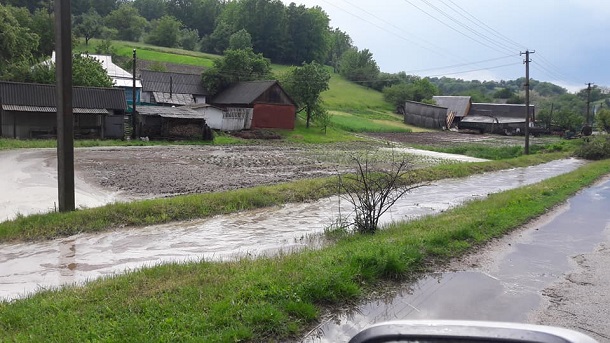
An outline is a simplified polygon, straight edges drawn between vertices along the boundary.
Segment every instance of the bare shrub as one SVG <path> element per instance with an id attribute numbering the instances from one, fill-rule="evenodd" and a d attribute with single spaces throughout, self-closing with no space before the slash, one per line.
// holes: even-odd
<path id="1" fill-rule="evenodd" d="M 342 194 L 340 197 L 346 200 L 353 206 L 354 212 L 354 216 L 353 227 L 356 232 L 364 234 L 374 234 L 377 230 L 380 217 L 386 212 L 406 193 L 420 186 L 408 184 L 405 179 L 405 175 L 409 168 L 409 162 L 404 159 L 398 162 L 393 161 L 388 168 L 375 168 L 370 165 L 368 157 L 363 158 L 353 157 L 356 167 L 356 172 L 352 174 L 342 175 L 339 176 L 339 188 Z"/>

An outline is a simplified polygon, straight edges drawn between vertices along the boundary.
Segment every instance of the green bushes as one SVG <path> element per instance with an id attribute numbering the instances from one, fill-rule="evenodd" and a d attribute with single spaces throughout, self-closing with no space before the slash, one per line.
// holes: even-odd
<path id="1" fill-rule="evenodd" d="M 575 155 L 582 158 L 592 160 L 598 160 L 610 158 L 610 136 L 603 136 L 595 137 L 584 143 L 581 147 L 576 150 Z"/>

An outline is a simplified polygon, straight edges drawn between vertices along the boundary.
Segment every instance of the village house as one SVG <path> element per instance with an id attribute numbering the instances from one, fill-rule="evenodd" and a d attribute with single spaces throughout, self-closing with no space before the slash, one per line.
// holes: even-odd
<path id="1" fill-rule="evenodd" d="M 205 104 L 208 93 L 203 87 L 202 82 L 201 75 L 169 72 L 161 72 L 146 70 L 141 70 L 142 90 L 141 103 L 164 106 L 179 106 L 197 104 Z"/>
<path id="2" fill-rule="evenodd" d="M 57 130 L 56 85 L 7 82 L 0 81 L 0 136 L 10 138 L 26 139 L 33 138 L 50 138 L 56 136 Z M 124 134 L 124 123 L 127 106 L 124 93 L 121 89 L 113 88 L 73 87 L 73 105 L 75 138 L 122 138 Z"/>
<path id="3" fill-rule="evenodd" d="M 278 81 L 270 80 L 272 81 L 256 81 L 240 82 L 230 87 L 214 97 L 211 103 L 216 106 L 223 109 L 226 117 L 236 122 L 243 122 L 242 129 L 261 129 L 265 128 L 286 129 L 292 130 L 295 126 L 296 114 L 296 104 L 285 91 L 281 86 Z"/>

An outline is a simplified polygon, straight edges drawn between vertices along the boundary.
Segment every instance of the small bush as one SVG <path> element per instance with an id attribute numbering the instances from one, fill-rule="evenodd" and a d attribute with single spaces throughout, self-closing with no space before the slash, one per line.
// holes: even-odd
<path id="1" fill-rule="evenodd" d="M 590 160 L 598 160 L 610 158 L 610 136 L 604 136 L 600 137 L 596 137 L 585 143 L 575 152 L 576 156 L 579 157 Z"/>

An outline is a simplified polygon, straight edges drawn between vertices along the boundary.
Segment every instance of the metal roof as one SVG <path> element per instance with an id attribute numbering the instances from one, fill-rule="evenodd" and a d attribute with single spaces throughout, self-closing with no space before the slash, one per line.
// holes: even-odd
<path id="1" fill-rule="evenodd" d="M 56 88 L 55 84 L 41 84 L 21 83 L 0 81 L 0 104 L 5 105 L 16 105 L 38 107 L 51 107 L 55 108 L 57 99 Z M 73 87 L 73 108 L 94 109 L 125 110 L 127 107 L 124 90 L 116 88 Z"/>
<path id="2" fill-rule="evenodd" d="M 146 116 L 159 116 L 165 118 L 173 118 L 196 119 L 205 119 L 204 115 L 194 110 L 184 106 L 180 107 L 151 106 L 141 106 L 137 108 L 138 114 Z"/>
<path id="3" fill-rule="evenodd" d="M 186 105 L 194 103 L 194 97 L 190 94 L 179 94 L 173 93 L 173 94 L 161 92 L 152 92 L 156 103 L 163 104 L 182 105 Z"/>
<path id="4" fill-rule="evenodd" d="M 471 107 L 470 115 L 490 115 L 497 118 L 520 118 L 524 120 L 526 115 L 525 109 L 526 105 L 522 104 L 506 104 L 484 103 L 473 103 Z M 531 104 L 529 109 L 531 117 L 535 112 L 535 107 Z"/>
<path id="5" fill-rule="evenodd" d="M 204 95 L 208 95 L 208 92 L 204 88 L 202 82 L 202 78 L 200 74 L 190 74 L 166 72 L 159 72 L 147 70 L 142 70 L 140 75 L 142 80 L 143 91 L 152 92 L 157 92 L 179 94 Z"/>
<path id="6" fill-rule="evenodd" d="M 50 113 L 56 113 L 58 108 L 54 107 L 29 106 L 17 105 L 8 105 L 2 104 L 1 108 L 6 111 L 27 112 Z M 77 108 L 73 108 L 73 113 L 78 114 L 108 114 L 108 110 L 104 109 L 97 109 Z"/>
<path id="7" fill-rule="evenodd" d="M 465 117 L 469 112 L 471 104 L 471 96 L 433 96 L 433 100 L 435 100 L 438 106 L 447 108 L 449 112 L 455 112 L 455 117 Z"/>
<path id="8" fill-rule="evenodd" d="M 461 120 L 461 123 L 482 123 L 491 124 L 495 123 L 504 124 L 521 123 L 525 123 L 525 118 L 505 117 L 495 117 L 487 115 L 470 115 Z"/>
<path id="9" fill-rule="evenodd" d="M 256 81 L 240 82 L 230 87 L 219 94 L 215 97 L 212 103 L 217 104 L 222 104 L 226 105 L 233 104 L 251 104 L 273 85 L 278 84 L 276 80 L 270 80 L 268 81 Z"/>
<path id="10" fill-rule="evenodd" d="M 85 53 L 80 55 L 91 57 L 95 59 L 100 62 L 102 66 L 106 71 L 108 75 L 112 80 L 114 85 L 117 87 L 133 87 L 133 75 L 112 62 L 112 57 L 108 55 L 104 55 L 90 54 Z M 48 65 L 51 63 L 55 63 L 56 55 L 54 50 L 50 59 L 42 63 Z M 142 86 L 140 80 L 136 79 L 136 88 L 141 88 Z"/>

